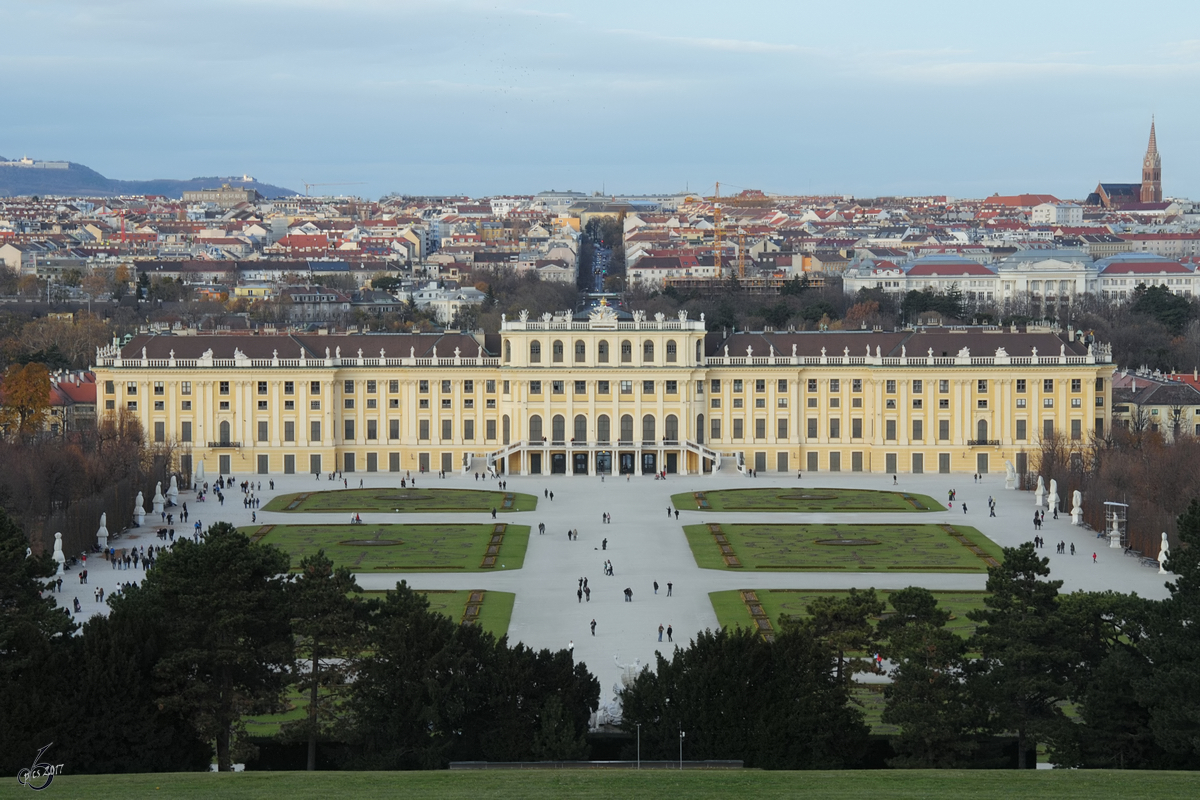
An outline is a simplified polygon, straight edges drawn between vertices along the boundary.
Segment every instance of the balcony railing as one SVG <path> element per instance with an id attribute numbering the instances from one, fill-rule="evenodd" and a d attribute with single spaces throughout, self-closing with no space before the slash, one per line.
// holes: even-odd
<path id="1" fill-rule="evenodd" d="M 971 439 L 966 442 L 969 447 L 984 446 L 1000 446 L 1001 442 L 997 439 Z"/>
<path id="2" fill-rule="evenodd" d="M 217 442 L 208 442 L 208 448 L 241 448 L 241 442 L 225 441 L 219 441 Z"/>

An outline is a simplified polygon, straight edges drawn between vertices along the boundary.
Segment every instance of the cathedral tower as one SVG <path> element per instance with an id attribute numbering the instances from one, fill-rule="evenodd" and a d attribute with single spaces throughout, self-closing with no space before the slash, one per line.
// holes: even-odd
<path id="1" fill-rule="evenodd" d="M 1152 118 L 1149 142 L 1143 162 L 1142 177 L 1140 196 L 1140 203 L 1158 203 L 1162 201 L 1161 175 L 1161 161 L 1156 142 L 1155 125 Z"/>

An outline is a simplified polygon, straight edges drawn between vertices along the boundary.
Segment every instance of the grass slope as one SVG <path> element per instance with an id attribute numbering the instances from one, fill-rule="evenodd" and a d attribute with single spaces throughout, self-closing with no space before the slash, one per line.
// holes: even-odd
<path id="1" fill-rule="evenodd" d="M 374 512 L 400 513 L 461 512 L 489 512 L 494 508 L 499 512 L 535 510 L 538 501 L 535 495 L 521 493 L 478 490 L 428 488 L 402 488 L 394 487 L 342 489 L 284 494 L 271 499 L 262 510 L 277 512 L 343 512 L 348 514 Z M 512 495 L 512 504 L 506 508 L 505 501 L 508 495 Z"/>
<path id="2" fill-rule="evenodd" d="M 477 524 L 297 525 L 251 526 L 240 530 L 261 543 L 275 546 L 290 554 L 292 569 L 298 569 L 301 559 L 322 549 L 337 566 L 349 566 L 354 572 L 487 571 L 494 569 L 521 569 L 528 545 L 530 526 L 506 525 L 495 568 L 482 567 L 496 523 Z M 401 542 L 394 545 L 376 545 L 364 543 L 377 540 Z"/>
<path id="3" fill-rule="evenodd" d="M 1200 774 L 1179 772 L 1119 771 L 924 771 L 920 770 L 775 772 L 742 771 L 610 770 L 567 769 L 526 771 L 352 773 L 342 772 L 302 773 L 274 772 L 79 776 L 68 774 L 55 778 L 50 790 L 54 797 L 123 800 L 146 797 L 239 800 L 285 797 L 289 800 L 327 800 L 331 797 L 352 797 L 359 800 L 396 797 L 449 800 L 570 798 L 574 800 L 676 800 L 726 800 L 747 797 L 763 800 L 803 797 L 807 800 L 858 800 L 863 797 L 896 800 L 972 800 L 992 798 L 999 800 L 1095 800 L 1099 798 L 1154 798 L 1158 800 L 1192 799 L 1200 788 Z M 15 778 L 4 783 L 10 796 L 20 796 Z"/>
<path id="4" fill-rule="evenodd" d="M 797 486 L 792 488 L 738 489 L 676 494 L 671 497 L 675 508 L 723 512 L 739 511 L 832 513 L 843 512 L 912 512 L 945 511 L 943 504 L 928 496 L 903 492 Z"/>
<path id="5" fill-rule="evenodd" d="M 979 550 L 978 554 L 956 539 L 939 524 L 900 524 L 878 525 L 856 523 L 820 524 L 720 523 L 720 528 L 742 569 L 750 570 L 848 572 L 871 571 L 985 573 L 988 566 L 987 557 L 1000 561 L 1001 549 L 975 528 L 959 525 L 949 526 Z M 708 524 L 684 526 L 684 530 L 698 566 L 710 569 L 737 569 L 727 566 L 721 548 Z"/>

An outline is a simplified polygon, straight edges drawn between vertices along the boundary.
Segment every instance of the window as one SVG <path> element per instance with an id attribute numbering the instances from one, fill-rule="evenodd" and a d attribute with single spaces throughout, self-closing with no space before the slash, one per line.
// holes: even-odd
<path id="1" fill-rule="evenodd" d="M 782 408 L 787 408 L 788 404 L 788 398 L 781 396 L 777 398 L 777 407 Z"/>
<path id="2" fill-rule="evenodd" d="M 755 379 L 755 392 L 760 393 L 765 392 L 765 383 L 766 383 L 764 379 Z"/>
<path id="3" fill-rule="evenodd" d="M 495 419 L 490 419 L 485 421 L 485 439 L 489 441 L 494 441 L 497 436 L 497 428 Z"/>
<path id="4" fill-rule="evenodd" d="M 1027 440 L 1027 420 L 1021 419 L 1016 420 L 1015 435 L 1016 440 L 1021 441 Z"/>
<path id="5" fill-rule="evenodd" d="M 597 393 L 602 395 L 606 395 L 610 394 L 610 381 L 597 381 Z"/>
<path id="6" fill-rule="evenodd" d="M 264 400 L 257 401 L 257 410 L 264 411 L 268 410 L 268 401 Z"/>
<path id="7" fill-rule="evenodd" d="M 642 389 L 643 395 L 653 395 L 655 390 L 654 387 L 654 381 L 650 380 L 643 380 L 642 383 Z"/>
<path id="8" fill-rule="evenodd" d="M 552 394 L 561 395 L 565 393 L 565 382 L 561 380 L 556 380 L 551 382 L 552 388 Z"/>
<path id="9" fill-rule="evenodd" d="M 855 393 L 861 393 L 863 389 L 863 383 L 862 379 L 852 379 L 851 384 L 851 391 Z"/>
<path id="10" fill-rule="evenodd" d="M 599 363 L 609 363 L 609 349 L 607 341 L 600 341 L 597 347 L 598 359 Z"/>
<path id="11" fill-rule="evenodd" d="M 665 382 L 665 393 L 669 395 L 678 394 L 678 382 L 673 380 L 669 380 Z"/>
<path id="12" fill-rule="evenodd" d="M 283 440 L 286 442 L 295 442 L 295 421 L 285 421 L 283 427 Z"/>
<path id="13" fill-rule="evenodd" d="M 744 420 L 740 419 L 734 419 L 732 422 L 732 438 L 736 439 L 740 439 L 744 438 Z"/>
<path id="14" fill-rule="evenodd" d="M 295 385 L 293 381 L 285 381 L 283 386 L 285 395 L 295 395 Z"/>
<path id="15" fill-rule="evenodd" d="M 348 409 L 352 409 L 355 407 L 354 402 L 355 402 L 353 398 L 344 398 L 344 408 Z"/>
<path id="16" fill-rule="evenodd" d="M 1071 398 L 1071 408 L 1082 408 L 1082 398 L 1074 397 L 1076 398 Z"/>
<path id="17" fill-rule="evenodd" d="M 355 419 L 344 419 L 344 439 L 347 441 L 353 441 L 355 437 Z"/>
<path id="18" fill-rule="evenodd" d="M 453 425 L 453 420 L 449 419 L 443 419 L 441 422 L 441 439 L 444 441 L 450 441 L 453 437 L 452 427 Z"/>
<path id="19" fill-rule="evenodd" d="M 230 410 L 230 401 L 219 401 L 219 410 L 226 411 Z M 136 408 L 136 404 L 134 404 L 130 407 L 132 411 Z"/>
<path id="20" fill-rule="evenodd" d="M 115 394 L 115 385 L 113 380 L 105 380 L 105 394 Z M 182 392 L 185 394 L 190 394 L 190 382 L 183 382 L 182 385 L 187 387 L 188 391 Z"/>
<path id="21" fill-rule="evenodd" d="M 1043 438 L 1049 439 L 1054 436 L 1054 421 L 1051 419 L 1046 419 L 1043 423 Z"/>
<path id="22" fill-rule="evenodd" d="M 1081 391 L 1082 383 L 1082 379 L 1071 379 L 1071 393 L 1077 393 Z"/>
<path id="23" fill-rule="evenodd" d="M 721 408 L 721 398 L 711 398 L 711 407 L 715 409 Z"/>
<path id="24" fill-rule="evenodd" d="M 441 404 L 441 409 L 446 410 L 452 410 L 452 398 L 444 398 L 440 400 Z"/>
<path id="25" fill-rule="evenodd" d="M 777 421 L 777 438 L 781 440 L 786 440 L 788 437 L 788 418 L 779 418 Z"/>
<path id="26" fill-rule="evenodd" d="M 1095 391 L 1099 392 L 1103 392 L 1105 390 L 1104 379 L 1105 378 L 1099 377 L 1095 379 Z"/>
<path id="27" fill-rule="evenodd" d="M 165 401 L 154 401 L 154 411 L 165 411 Z"/>
<path id="28" fill-rule="evenodd" d="M 378 424 L 377 420 L 372 419 L 367 421 L 367 433 L 366 438 L 369 440 L 376 440 L 378 437 Z"/>
<path id="29" fill-rule="evenodd" d="M 856 439 L 861 439 L 863 435 L 863 422 L 862 418 L 851 418 L 851 438 Z"/>
<path id="30" fill-rule="evenodd" d="M 541 346 L 539 341 L 532 341 L 530 344 L 530 363 L 541 363 Z"/>
<path id="31" fill-rule="evenodd" d="M 1054 398 L 1050 397 L 1043 398 L 1043 408 L 1052 408 L 1054 405 Z"/>
<path id="32" fill-rule="evenodd" d="M 988 381 L 985 379 L 981 379 L 977 381 L 977 391 L 980 393 L 986 393 L 988 390 Z"/>
<path id="33" fill-rule="evenodd" d="M 912 392 L 915 394 L 921 394 L 923 391 L 923 380 L 912 380 Z"/>
<path id="34" fill-rule="evenodd" d="M 896 440 L 896 420 L 885 420 L 885 440 L 892 441 Z"/>
<path id="35" fill-rule="evenodd" d="M 510 381 L 506 380 L 502 382 L 502 392 L 505 396 L 510 394 Z"/>
<path id="36" fill-rule="evenodd" d="M 475 420 L 469 419 L 463 421 L 463 439 L 466 441 L 473 441 L 475 438 Z"/>
<path id="37" fill-rule="evenodd" d="M 632 395 L 632 381 L 620 381 L 620 393 L 623 395 Z"/>
<path id="38" fill-rule="evenodd" d="M 944 394 L 949 393 L 949 380 L 939 380 L 939 385 L 938 392 Z"/>
<path id="39" fill-rule="evenodd" d="M 493 378 L 493 380 L 485 380 L 485 393 L 490 394 L 496 394 L 496 382 Z"/>
<path id="40" fill-rule="evenodd" d="M 807 437 L 810 439 L 816 439 L 818 436 L 818 418 L 807 418 Z"/>
<path id="41" fill-rule="evenodd" d="M 181 409 L 184 411 L 192 411 L 192 403 L 189 399 L 181 402 Z M 106 405 L 106 408 L 111 408 L 111 405 Z M 106 402 L 110 403 L 113 401 L 108 401 Z"/>
<path id="42" fill-rule="evenodd" d="M 542 394 L 542 381 L 530 381 L 529 386 L 530 394 Z"/>
<path id="43" fill-rule="evenodd" d="M 777 379 L 777 392 L 784 393 L 788 392 L 788 384 L 787 379 Z"/>
<path id="44" fill-rule="evenodd" d="M 400 420 L 393 419 L 389 421 L 389 439 L 394 440 L 398 440 L 400 437 Z"/>
<path id="45" fill-rule="evenodd" d="M 807 392 L 814 392 L 818 391 L 816 379 L 807 379 Z"/>
<path id="46" fill-rule="evenodd" d="M 562 363 L 564 358 L 564 346 L 561 340 L 557 340 L 552 343 L 552 361 L 555 363 Z"/>
<path id="47" fill-rule="evenodd" d="M 669 340 L 666 345 L 666 361 L 669 363 L 675 363 L 677 360 L 677 346 L 675 340 Z"/>
<path id="48" fill-rule="evenodd" d="M 1054 392 L 1054 379 L 1043 379 L 1043 392 Z"/>
<path id="49" fill-rule="evenodd" d="M 721 437 L 721 420 L 718 418 L 714 418 L 710 420 L 710 438 L 718 441 Z"/>
<path id="50" fill-rule="evenodd" d="M 505 363 L 511 362 L 512 355 L 511 354 L 511 341 L 504 341 L 504 359 Z"/>
<path id="51" fill-rule="evenodd" d="M 632 359 L 632 346 L 630 341 L 625 340 L 620 344 L 621 352 L 621 363 L 630 363 Z"/>
<path id="52" fill-rule="evenodd" d="M 840 426 L 841 420 L 838 418 L 833 418 L 829 420 L 829 439 L 840 439 L 841 434 L 840 431 Z"/>
<path id="53" fill-rule="evenodd" d="M 949 398 L 940 398 L 939 401 L 939 406 L 938 404 L 939 409 L 949 409 L 950 407 Z"/>
<path id="54" fill-rule="evenodd" d="M 366 405 L 367 409 L 377 409 L 377 398 L 367 398 Z M 466 401 L 468 407 L 470 407 L 471 399 Z"/>
<path id="55" fill-rule="evenodd" d="M 836 397 L 830 397 L 829 400 L 829 404 L 831 408 L 840 408 L 840 398 Z"/>
<path id="56" fill-rule="evenodd" d="M 180 438 L 181 442 L 192 442 L 192 423 L 189 421 L 185 421 L 181 423 L 181 431 Z"/>
<path id="57" fill-rule="evenodd" d="M 398 393 L 399 387 L 399 380 L 389 380 L 388 387 L 389 393 Z"/>
<path id="58" fill-rule="evenodd" d="M 988 409 L 988 399 L 977 399 L 977 409 Z"/>
<path id="59" fill-rule="evenodd" d="M 896 399 L 885 399 L 885 408 L 889 410 L 895 410 L 897 406 L 896 405 Z"/>
<path id="60" fill-rule="evenodd" d="M 808 397 L 806 403 L 807 407 L 812 408 L 817 408 L 818 404 L 818 398 L 814 397 Z"/>
<path id="61" fill-rule="evenodd" d="M 715 394 L 721 392 L 721 382 L 718 378 L 710 382 L 710 389 L 711 393 Z"/>
<path id="62" fill-rule="evenodd" d="M 441 393 L 451 393 L 452 389 L 451 382 L 450 380 L 441 380 Z"/>
<path id="63" fill-rule="evenodd" d="M 654 361 L 654 344 L 651 340 L 646 340 L 643 345 L 643 358 L 644 362 L 651 363 Z"/>
<path id="64" fill-rule="evenodd" d="M 321 421 L 317 420 L 310 420 L 310 436 L 309 438 L 311 442 L 321 442 Z"/>
<path id="65" fill-rule="evenodd" d="M 430 420 L 418 420 L 418 439 L 422 441 L 426 441 L 430 440 Z"/>
<path id="66" fill-rule="evenodd" d="M 1026 386 L 1026 379 L 1016 379 L 1016 393 L 1025 393 L 1027 389 Z"/>
<path id="67" fill-rule="evenodd" d="M 229 381 L 219 381 L 219 394 L 223 396 L 228 396 L 230 393 L 230 385 Z M 136 390 L 133 392 L 136 393 Z"/>
<path id="68" fill-rule="evenodd" d="M 354 380 L 345 380 L 344 383 L 343 394 L 353 394 L 355 390 L 354 387 Z"/>
<path id="69" fill-rule="evenodd" d="M 136 382 L 128 382 L 126 389 L 126 394 L 132 396 L 137 395 L 137 386 Z M 226 387 L 225 393 L 228 393 L 228 382 L 224 382 L 224 386 Z"/>
<path id="70" fill-rule="evenodd" d="M 851 408 L 863 408 L 863 398 L 855 398 L 851 398 Z"/>
<path id="71" fill-rule="evenodd" d="M 893 394 L 896 392 L 897 384 L 897 380 L 890 379 L 885 381 L 885 389 L 886 393 Z"/>
<path id="72" fill-rule="evenodd" d="M 1095 399 L 1095 406 L 1102 409 L 1105 403 L 1103 396 L 1096 396 Z"/>
<path id="73" fill-rule="evenodd" d="M 319 381 L 311 381 L 309 389 L 311 395 L 319 395 L 321 392 L 321 386 Z"/>
<path id="74" fill-rule="evenodd" d="M 755 419 L 755 439 L 766 439 L 766 419 Z"/>
<path id="75" fill-rule="evenodd" d="M 165 441 L 165 422 L 161 421 L 154 421 L 154 441 L 157 443 L 161 443 Z"/>
<path id="76" fill-rule="evenodd" d="M 733 409 L 740 409 L 744 407 L 744 402 L 742 398 L 733 398 Z"/>
<path id="77" fill-rule="evenodd" d="M 761 409 L 766 407 L 766 398 L 756 398 L 754 402 L 756 408 Z"/>
<path id="78" fill-rule="evenodd" d="M 840 392 L 840 379 L 831 379 L 829 383 L 829 388 L 830 392 Z"/>
<path id="79" fill-rule="evenodd" d="M 915 409 L 923 409 L 923 398 L 914 398 L 912 402 L 912 407 Z"/>
<path id="80" fill-rule="evenodd" d="M 320 410 L 321 406 L 321 400 L 310 400 L 310 410 Z"/>
<path id="81" fill-rule="evenodd" d="M 912 420 L 912 439 L 916 441 L 923 441 L 923 420 Z"/>
<path id="82" fill-rule="evenodd" d="M 257 381 L 257 395 L 266 395 L 268 392 L 268 381 Z"/>
<path id="83" fill-rule="evenodd" d="M 579 395 L 586 395 L 586 381 L 578 380 L 574 382 L 574 394 Z"/>
<path id="84" fill-rule="evenodd" d="M 257 424 L 257 442 L 267 442 L 269 439 L 269 422 L 265 420 L 260 420 Z"/>
<path id="85" fill-rule="evenodd" d="M 180 388 L 181 394 L 186 396 L 192 394 L 192 386 L 190 381 L 182 381 L 180 384 Z M 107 382 L 107 389 L 108 393 L 112 393 L 112 382 Z"/>
<path id="86" fill-rule="evenodd" d="M 1026 408 L 1026 404 L 1027 402 L 1025 398 L 1016 398 L 1016 407 L 1020 409 Z"/>
<path id="87" fill-rule="evenodd" d="M 743 390 L 743 381 L 740 379 L 735 379 L 733 382 L 733 392 L 737 393 L 741 393 Z"/>
<path id="88" fill-rule="evenodd" d="M 938 441 L 948 441 L 950 438 L 950 420 L 943 420 L 938 420 Z"/>
<path id="89" fill-rule="evenodd" d="M 164 383 L 160 381 L 154 383 L 153 387 L 153 391 L 154 395 L 159 396 L 164 395 L 165 391 Z"/>

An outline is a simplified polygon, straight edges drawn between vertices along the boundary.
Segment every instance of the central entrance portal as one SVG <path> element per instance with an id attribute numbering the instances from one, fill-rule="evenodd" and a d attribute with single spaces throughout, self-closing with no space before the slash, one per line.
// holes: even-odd
<path id="1" fill-rule="evenodd" d="M 612 453 L 609 451 L 600 451 L 596 453 L 595 460 L 597 474 L 606 475 L 612 473 Z"/>
<path id="2" fill-rule="evenodd" d="M 619 455 L 619 474 L 624 475 L 635 474 L 635 454 L 630 452 L 621 452 Z"/>
<path id="3" fill-rule="evenodd" d="M 573 474 L 586 474 L 588 471 L 588 454 L 585 452 L 575 452 L 573 455 L 573 466 L 572 470 Z"/>
<path id="4" fill-rule="evenodd" d="M 642 474 L 651 474 L 657 472 L 657 468 L 656 453 L 642 453 Z"/>
<path id="5" fill-rule="evenodd" d="M 566 474 L 566 454 L 561 452 L 556 453 L 552 453 L 550 457 L 551 465 L 551 474 Z"/>

